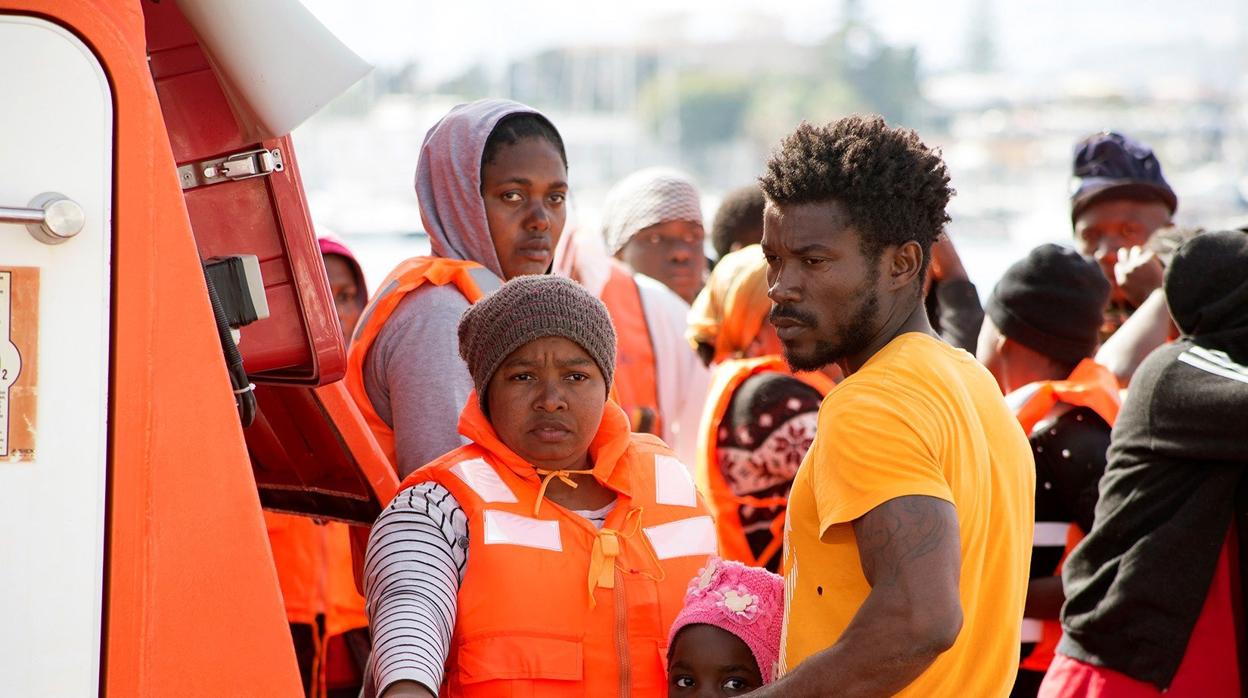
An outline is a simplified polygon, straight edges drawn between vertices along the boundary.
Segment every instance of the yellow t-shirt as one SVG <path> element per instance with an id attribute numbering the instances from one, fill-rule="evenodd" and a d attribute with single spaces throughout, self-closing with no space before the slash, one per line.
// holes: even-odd
<path id="1" fill-rule="evenodd" d="M 782 673 L 836 642 L 870 592 L 860 562 L 852 522 L 893 497 L 925 494 L 954 504 L 959 522 L 962 558 L 960 592 L 964 623 L 956 643 L 899 695 L 932 698 L 947 696 L 986 698 L 1008 695 L 1019 663 L 1019 635 L 1030 560 L 1034 515 L 1034 464 L 1028 441 L 1006 404 L 993 377 L 968 354 L 923 333 L 905 333 L 892 341 L 829 394 L 820 408 L 816 438 L 798 470 L 790 495 L 785 534 L 786 609 L 781 657 Z"/>

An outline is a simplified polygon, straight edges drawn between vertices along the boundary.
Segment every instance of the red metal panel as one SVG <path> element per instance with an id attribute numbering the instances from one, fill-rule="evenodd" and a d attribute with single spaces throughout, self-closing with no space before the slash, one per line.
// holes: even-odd
<path id="1" fill-rule="evenodd" d="M 198 186 L 182 192 L 201 258 L 251 253 L 259 259 L 271 316 L 242 328 L 239 345 L 249 377 L 261 385 L 256 391 L 258 411 L 255 423 L 244 432 L 261 503 L 268 509 L 370 524 L 399 483 L 339 380 L 345 368 L 345 347 L 300 180 L 297 160 L 289 137 L 258 142 L 250 137 L 240 110 L 231 104 L 203 50 L 173 2 L 144 3 L 151 69 L 175 160 L 180 166 L 261 148 L 281 153 L 282 168 L 265 176 Z"/>
<path id="2" fill-rule="evenodd" d="M 359 418 L 357 409 L 340 382 L 314 390 L 296 386 L 259 386 L 256 390 L 259 410 L 256 422 L 244 432 L 262 503 L 269 510 L 303 514 L 366 525 L 371 524 L 396 489 L 397 481 L 386 459 Z"/>
<path id="3" fill-rule="evenodd" d="M 174 2 L 144 3 L 150 66 L 175 157 L 179 166 L 255 149 L 279 150 L 283 168 L 263 177 L 204 185 L 185 191 L 186 204 L 201 258 L 250 253 L 259 257 L 271 316 L 243 329 L 240 349 L 248 375 L 258 383 L 279 383 L 317 386 L 339 379 L 345 370 L 345 352 L 332 299 L 303 192 L 297 164 L 289 137 L 260 142 L 250 138 L 206 57 Z"/>

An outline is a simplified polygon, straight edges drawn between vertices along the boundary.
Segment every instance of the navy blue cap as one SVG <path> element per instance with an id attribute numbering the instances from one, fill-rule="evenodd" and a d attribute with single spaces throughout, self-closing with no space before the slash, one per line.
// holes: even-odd
<path id="1" fill-rule="evenodd" d="M 1177 197 L 1163 176 L 1160 164 L 1152 150 L 1147 145 L 1119 133 L 1106 131 L 1087 137 L 1076 145 L 1073 167 L 1071 210 L 1072 222 L 1089 206 L 1099 200 L 1114 199 L 1150 200 L 1165 204 L 1172 215 L 1177 208 Z"/>

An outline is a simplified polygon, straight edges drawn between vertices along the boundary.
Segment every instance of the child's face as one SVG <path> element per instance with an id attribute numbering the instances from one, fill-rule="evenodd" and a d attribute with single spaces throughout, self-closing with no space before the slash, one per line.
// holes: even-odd
<path id="1" fill-rule="evenodd" d="M 682 629 L 676 636 L 669 663 L 668 697 L 688 697 L 705 698 L 742 695 L 760 687 L 763 682 L 757 663 L 747 645 L 736 636 L 718 627 L 704 624 L 693 624 Z"/>

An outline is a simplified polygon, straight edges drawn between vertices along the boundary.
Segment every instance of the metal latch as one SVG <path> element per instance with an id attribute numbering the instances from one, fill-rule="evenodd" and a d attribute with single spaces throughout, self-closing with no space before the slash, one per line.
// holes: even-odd
<path id="1" fill-rule="evenodd" d="M 263 176 L 282 171 L 284 166 L 280 149 L 261 149 L 246 151 L 219 158 L 186 164 L 177 168 L 182 190 L 223 182 Z"/>

